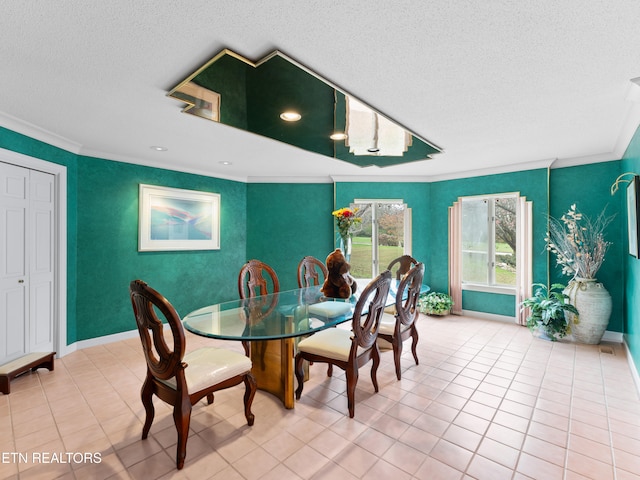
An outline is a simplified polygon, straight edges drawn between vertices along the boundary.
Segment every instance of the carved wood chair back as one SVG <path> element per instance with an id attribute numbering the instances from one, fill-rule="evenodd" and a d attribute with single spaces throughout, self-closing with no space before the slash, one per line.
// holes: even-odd
<path id="1" fill-rule="evenodd" d="M 299 288 L 308 287 L 314 285 L 320 285 L 324 283 L 324 279 L 328 276 L 328 270 L 324 263 L 318 259 L 312 256 L 306 256 L 298 263 L 298 284 Z M 322 273 L 323 277 L 321 280 L 320 278 L 318 270 Z"/>

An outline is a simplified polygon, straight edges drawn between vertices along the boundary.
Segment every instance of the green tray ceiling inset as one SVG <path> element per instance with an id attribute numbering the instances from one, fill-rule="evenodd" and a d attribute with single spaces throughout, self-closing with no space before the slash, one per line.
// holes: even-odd
<path id="1" fill-rule="evenodd" d="M 408 131 L 277 50 L 254 63 L 226 48 L 170 91 L 168 95 L 185 103 L 184 112 L 241 129 L 363 167 L 374 165 L 381 167 L 428 159 L 442 149 Z M 296 111 L 302 118 L 295 122 L 282 121 L 280 114 L 286 111 Z M 336 132 L 344 133 L 348 136 L 343 140 L 331 140 L 330 135 Z"/>

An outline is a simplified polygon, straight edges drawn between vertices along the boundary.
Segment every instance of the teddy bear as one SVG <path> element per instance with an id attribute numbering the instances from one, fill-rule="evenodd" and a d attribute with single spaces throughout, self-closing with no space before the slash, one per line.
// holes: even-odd
<path id="1" fill-rule="evenodd" d="M 327 256 L 326 261 L 326 265 L 328 270 L 328 274 L 321 290 L 326 297 L 337 298 L 348 298 L 357 291 L 357 284 L 354 278 L 349 274 L 350 266 L 339 247 Z"/>

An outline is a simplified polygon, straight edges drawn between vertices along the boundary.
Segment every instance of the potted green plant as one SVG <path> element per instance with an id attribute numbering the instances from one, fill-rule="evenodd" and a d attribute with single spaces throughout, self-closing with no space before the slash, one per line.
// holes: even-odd
<path id="1" fill-rule="evenodd" d="M 527 326 L 535 335 L 555 341 L 563 337 L 571 332 L 571 323 L 564 313 L 569 312 L 578 316 L 578 311 L 572 304 L 568 303 L 569 296 L 563 292 L 565 286 L 561 284 L 557 283 L 548 288 L 543 284 L 533 284 L 537 289 L 533 296 L 524 300 L 521 304 L 522 308 L 530 308 L 530 314 L 527 318 Z"/>
<path id="2" fill-rule="evenodd" d="M 419 309 L 421 313 L 432 315 L 448 315 L 453 305 L 452 299 L 448 294 L 439 292 L 430 292 L 430 293 L 421 295 L 419 299 Z"/>

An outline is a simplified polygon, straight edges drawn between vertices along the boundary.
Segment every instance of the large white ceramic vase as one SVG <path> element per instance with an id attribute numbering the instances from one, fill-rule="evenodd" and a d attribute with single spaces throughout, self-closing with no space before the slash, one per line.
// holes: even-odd
<path id="1" fill-rule="evenodd" d="M 602 284 L 595 279 L 587 279 L 576 277 L 569 284 L 564 291 L 569 297 L 569 301 L 580 312 L 576 321 L 574 313 L 566 312 L 567 317 L 572 323 L 571 327 L 573 336 L 577 342 L 587 344 L 596 344 L 600 343 L 608 325 L 612 309 L 612 301 L 609 293 Z"/>

